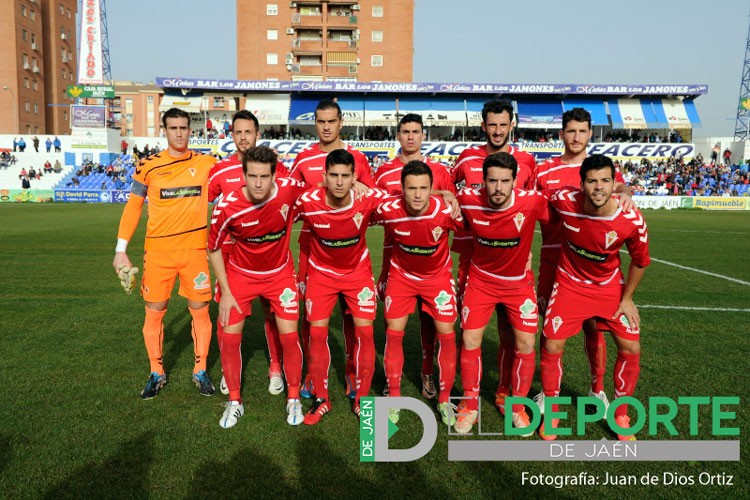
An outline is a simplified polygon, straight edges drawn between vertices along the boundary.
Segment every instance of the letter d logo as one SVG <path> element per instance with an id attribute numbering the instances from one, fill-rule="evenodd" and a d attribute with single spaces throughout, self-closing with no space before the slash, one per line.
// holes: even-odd
<path id="1" fill-rule="evenodd" d="M 432 449 L 437 437 L 437 420 L 430 407 L 416 399 L 408 397 L 363 397 L 360 402 L 360 462 L 405 462 L 417 460 L 425 455 Z M 398 427 L 389 420 L 388 415 L 389 409 L 409 410 L 417 414 L 423 424 L 423 435 L 418 444 L 408 449 L 389 449 L 388 444 L 389 438 L 398 431 Z"/>

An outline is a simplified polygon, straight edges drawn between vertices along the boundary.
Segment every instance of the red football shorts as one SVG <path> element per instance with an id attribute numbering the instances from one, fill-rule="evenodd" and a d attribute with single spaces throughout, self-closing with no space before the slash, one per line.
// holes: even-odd
<path id="1" fill-rule="evenodd" d="M 596 318 L 598 331 L 609 331 L 621 338 L 628 340 L 638 340 L 640 332 L 630 327 L 624 315 L 616 319 L 611 319 L 618 309 L 622 294 L 623 286 L 611 286 L 594 288 L 578 286 L 563 280 L 555 283 L 547 308 L 543 329 L 544 336 L 551 339 L 566 339 L 577 334 L 581 330 L 583 322 L 590 318 Z"/>
<path id="2" fill-rule="evenodd" d="M 385 319 L 392 319 L 402 318 L 414 312 L 417 297 L 422 298 L 422 310 L 428 314 L 437 321 L 448 323 L 454 323 L 457 317 L 457 310 L 455 294 L 455 283 L 450 269 L 431 279 L 418 281 L 407 277 L 393 266 L 390 271 L 385 296 Z"/>
<path id="3" fill-rule="evenodd" d="M 308 267 L 305 298 L 305 303 L 307 318 L 310 322 L 323 320 L 330 318 L 339 295 L 343 295 L 347 305 L 347 309 L 354 317 L 369 320 L 374 320 L 376 316 L 376 297 L 373 277 L 368 265 L 366 270 L 357 270 L 347 275 L 334 277 L 325 274 L 312 267 Z"/>
<path id="4" fill-rule="evenodd" d="M 230 265 L 227 269 L 227 278 L 233 295 L 243 312 L 238 312 L 233 308 L 230 313 L 229 324 L 233 325 L 241 321 L 246 317 L 252 314 L 252 302 L 255 298 L 262 297 L 269 300 L 272 312 L 279 318 L 292 321 L 297 321 L 299 313 L 297 282 L 292 261 L 288 265 L 276 274 L 254 277 L 240 271 Z M 220 293 L 217 293 L 217 301 L 220 300 Z"/>
<path id="5" fill-rule="evenodd" d="M 482 279 L 471 269 L 469 275 L 463 299 L 463 305 L 461 313 L 463 330 L 484 328 L 488 323 L 498 304 L 503 305 L 510 325 L 516 330 L 535 335 L 538 330 L 538 313 L 536 296 L 533 285 L 529 284 L 518 288 L 507 288 L 489 280 Z"/>

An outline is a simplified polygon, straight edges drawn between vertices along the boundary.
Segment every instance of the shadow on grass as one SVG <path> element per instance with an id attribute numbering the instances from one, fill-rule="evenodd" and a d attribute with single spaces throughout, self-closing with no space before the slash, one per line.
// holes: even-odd
<path id="1" fill-rule="evenodd" d="M 102 462 L 92 463 L 77 470 L 68 478 L 52 486 L 44 495 L 45 499 L 75 498 L 75 499 L 91 497 L 110 498 L 145 498 L 149 496 L 148 473 L 153 457 L 153 438 L 145 432 L 136 438 L 124 443 L 114 455 Z"/>

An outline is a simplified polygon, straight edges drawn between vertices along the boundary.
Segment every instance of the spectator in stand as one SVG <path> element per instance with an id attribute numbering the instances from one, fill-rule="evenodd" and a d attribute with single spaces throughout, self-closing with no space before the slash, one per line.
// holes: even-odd
<path id="1" fill-rule="evenodd" d="M 56 153 L 62 152 L 60 139 L 56 136 L 54 137 L 53 143 L 55 150 Z"/>
<path id="2" fill-rule="evenodd" d="M 18 142 L 18 146 L 19 152 L 23 153 L 24 152 L 26 147 L 26 143 L 23 137 L 21 137 Z"/>
<path id="3" fill-rule="evenodd" d="M 36 136 L 34 136 L 32 142 L 36 153 L 37 152 L 38 154 L 39 150 L 39 144 L 40 142 L 38 137 Z"/>
<path id="4" fill-rule="evenodd" d="M 28 176 L 28 174 L 25 168 L 22 168 L 19 175 L 19 179 L 21 179 Z"/>
<path id="5" fill-rule="evenodd" d="M 28 177 L 34 179 L 32 178 L 36 178 L 36 171 L 32 165 L 28 171 Z"/>
<path id="6" fill-rule="evenodd" d="M 44 173 L 51 173 L 52 171 L 52 166 L 48 159 L 46 160 L 43 167 Z"/>
<path id="7" fill-rule="evenodd" d="M 123 139 L 121 142 L 121 149 L 122 155 L 126 155 L 127 154 L 128 146 L 129 146 L 126 140 Z"/>
<path id="8" fill-rule="evenodd" d="M 49 153 L 51 152 L 52 144 L 52 140 L 48 137 L 45 142 L 46 152 Z"/>
<path id="9" fill-rule="evenodd" d="M 54 172 L 56 173 L 60 173 L 62 170 L 62 166 L 59 159 L 56 159 L 54 166 Z"/>
<path id="10" fill-rule="evenodd" d="M 14 136 L 13 143 L 13 151 L 14 153 L 17 152 L 18 148 L 18 138 L 15 138 Z"/>
<path id="11" fill-rule="evenodd" d="M 730 149 L 726 148 L 723 153 L 723 157 L 724 163 L 725 166 L 729 166 L 731 163 L 731 159 L 732 153 Z"/>
<path id="12" fill-rule="evenodd" d="M 30 181 L 28 177 L 24 176 L 21 180 L 22 180 L 22 189 L 30 189 L 31 186 Z"/>

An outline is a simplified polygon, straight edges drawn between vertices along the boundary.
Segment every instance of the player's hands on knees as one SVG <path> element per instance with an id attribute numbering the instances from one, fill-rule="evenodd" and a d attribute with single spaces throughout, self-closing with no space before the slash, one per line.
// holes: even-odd
<path id="1" fill-rule="evenodd" d="M 612 318 L 613 319 L 618 319 L 621 315 L 625 315 L 632 330 L 639 330 L 640 320 L 638 309 L 632 299 L 623 298 L 620 303 L 618 309 Z"/>
<path id="2" fill-rule="evenodd" d="M 243 313 L 241 308 L 231 293 L 228 294 L 222 293 L 219 304 L 219 322 L 221 326 L 227 326 L 229 323 L 230 313 L 233 308 L 237 310 L 239 313 Z"/>

